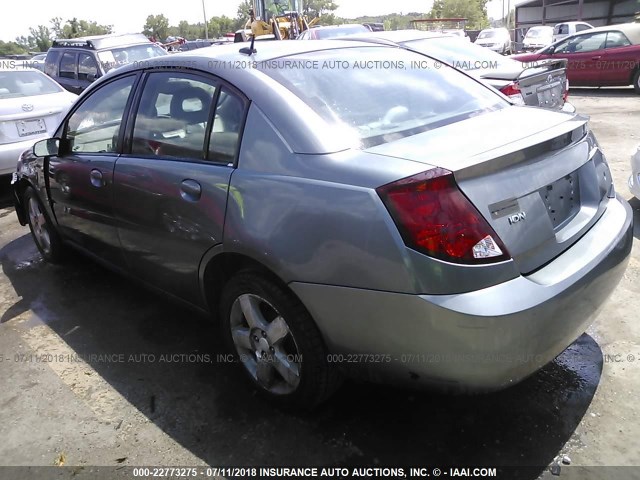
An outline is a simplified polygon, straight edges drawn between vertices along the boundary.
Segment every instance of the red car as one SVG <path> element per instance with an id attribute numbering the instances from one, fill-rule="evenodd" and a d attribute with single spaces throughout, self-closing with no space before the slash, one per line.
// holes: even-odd
<path id="1" fill-rule="evenodd" d="M 624 86 L 633 85 L 636 92 L 640 94 L 640 23 L 628 23 L 595 28 L 572 35 L 534 53 L 516 55 L 511 58 L 527 63 L 550 58 L 563 58 L 568 60 L 567 70 L 569 82 L 573 86 Z"/>

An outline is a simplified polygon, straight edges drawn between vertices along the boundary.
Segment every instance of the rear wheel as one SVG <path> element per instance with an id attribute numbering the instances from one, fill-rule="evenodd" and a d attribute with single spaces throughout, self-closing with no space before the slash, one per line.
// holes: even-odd
<path id="1" fill-rule="evenodd" d="M 47 261 L 53 263 L 58 263 L 63 260 L 64 254 L 64 246 L 60 238 L 35 191 L 32 187 L 27 187 L 24 192 L 23 197 L 27 220 L 35 243 L 43 258 Z"/>
<path id="2" fill-rule="evenodd" d="M 636 93 L 639 94 L 640 94 L 640 67 L 635 73 L 633 77 L 633 85 Z"/>
<path id="3" fill-rule="evenodd" d="M 340 384 L 340 376 L 328 363 L 326 350 L 320 334 L 310 315 L 301 303 L 293 294 L 264 275 L 255 271 L 243 271 L 234 276 L 224 288 L 220 304 L 223 333 L 228 346 L 234 353 L 242 369 L 261 394 L 280 405 L 307 410 L 312 409 L 330 396 Z"/>

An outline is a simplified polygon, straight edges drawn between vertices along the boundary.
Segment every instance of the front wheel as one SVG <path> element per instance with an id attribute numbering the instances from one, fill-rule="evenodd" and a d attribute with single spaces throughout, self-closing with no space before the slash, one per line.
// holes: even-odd
<path id="1" fill-rule="evenodd" d="M 27 187 L 24 192 L 23 197 L 27 220 L 35 243 L 43 258 L 50 263 L 58 263 L 64 259 L 64 246 L 60 238 L 35 191 L 32 187 Z"/>
<path id="2" fill-rule="evenodd" d="M 228 347 L 234 352 L 242 369 L 261 394 L 280 405 L 305 410 L 310 410 L 328 398 L 340 384 L 340 376 L 328 363 L 326 349 L 320 333 L 307 310 L 293 294 L 261 273 L 253 271 L 244 271 L 235 275 L 224 288 L 220 303 L 223 334 Z"/>

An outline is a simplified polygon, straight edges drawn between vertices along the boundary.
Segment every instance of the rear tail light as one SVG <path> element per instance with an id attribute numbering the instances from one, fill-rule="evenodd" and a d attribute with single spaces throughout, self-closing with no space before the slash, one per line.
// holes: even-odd
<path id="1" fill-rule="evenodd" d="M 440 168 L 436 168 L 380 187 L 376 190 L 391 215 L 407 246 L 435 258 L 454 263 L 473 264 L 492 263 L 509 259 L 508 252 L 495 232 L 458 188 L 451 172 Z"/>
<path id="2" fill-rule="evenodd" d="M 563 100 L 565 103 L 568 99 L 569 93 L 569 85 L 570 87 L 569 81 L 570 80 L 566 79 L 565 90 L 563 94 Z"/>
<path id="3" fill-rule="evenodd" d="M 521 105 L 525 104 L 520 88 L 518 84 L 513 82 L 501 88 L 500 90 L 503 94 L 507 96 L 515 103 Z"/>

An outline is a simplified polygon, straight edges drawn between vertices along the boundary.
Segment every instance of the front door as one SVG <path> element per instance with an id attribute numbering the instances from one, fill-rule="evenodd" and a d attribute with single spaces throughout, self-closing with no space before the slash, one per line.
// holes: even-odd
<path id="1" fill-rule="evenodd" d="M 81 103 L 66 120 L 60 146 L 60 154 L 49 159 L 48 170 L 53 210 L 59 226 L 65 237 L 110 262 L 121 265 L 123 261 L 114 221 L 112 200 L 113 192 L 113 171 L 119 152 L 120 129 L 136 77 L 131 75 L 105 84 L 83 99 Z"/>

